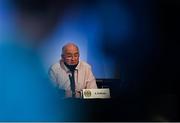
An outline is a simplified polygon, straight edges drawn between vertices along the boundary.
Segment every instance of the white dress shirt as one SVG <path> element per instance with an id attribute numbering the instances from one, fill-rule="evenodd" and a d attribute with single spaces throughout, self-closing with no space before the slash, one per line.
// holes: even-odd
<path id="1" fill-rule="evenodd" d="M 76 68 L 75 71 L 74 76 L 75 84 L 75 88 L 76 92 L 79 92 L 83 90 L 81 89 L 96 89 L 97 87 L 96 81 L 94 76 L 91 70 L 91 66 L 90 65 L 83 61 L 79 61 L 79 63 Z M 65 90 L 67 92 L 71 92 L 70 82 L 69 75 L 71 75 L 71 73 L 68 68 L 67 68 L 62 60 L 59 61 L 59 62 L 52 65 L 49 70 L 49 74 L 51 79 L 55 86 L 57 86 L 61 89 Z M 68 97 L 72 95 L 70 94 L 66 94 Z M 77 96 L 76 94 L 76 97 L 78 97 L 81 95 Z"/>

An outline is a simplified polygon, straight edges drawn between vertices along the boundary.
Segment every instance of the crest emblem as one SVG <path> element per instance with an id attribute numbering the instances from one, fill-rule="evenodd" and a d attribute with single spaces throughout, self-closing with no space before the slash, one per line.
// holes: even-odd
<path id="1" fill-rule="evenodd" d="M 86 97 L 90 97 L 91 95 L 91 91 L 89 90 L 85 90 L 84 93 L 85 98 Z"/>

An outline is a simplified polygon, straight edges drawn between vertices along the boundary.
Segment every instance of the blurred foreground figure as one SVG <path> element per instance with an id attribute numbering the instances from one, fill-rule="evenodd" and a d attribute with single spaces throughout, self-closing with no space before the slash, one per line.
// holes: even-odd
<path id="1" fill-rule="evenodd" d="M 54 30 L 52 30 L 56 25 L 56 24 L 62 16 L 64 9 L 69 5 L 68 0 L 62 0 L 58 2 L 51 0 L 17 0 L 5 1 L 5 0 L 0 2 L 5 6 L 8 11 L 8 17 L 12 19 L 8 24 L 13 26 L 6 29 L 5 35 L 2 41 L 2 36 L 0 43 L 0 58 L 1 56 L 0 65 L 0 121 L 63 121 L 66 116 L 64 109 L 66 107 L 60 98 L 61 98 L 61 91 L 54 89 L 50 83 L 42 65 L 41 59 L 38 53 L 38 49 L 43 40 Z"/>
<path id="2" fill-rule="evenodd" d="M 139 120 L 145 119 L 144 121 L 162 121 L 166 122 L 179 121 L 178 110 L 178 101 L 179 93 L 176 84 L 179 83 L 179 76 L 180 62 L 178 58 L 180 51 L 179 45 L 175 44 L 179 41 L 179 28 L 175 28 L 179 26 L 179 21 L 176 20 L 180 16 L 177 13 L 180 7 L 176 0 L 168 1 L 161 0 L 159 1 L 133 1 L 137 3 L 131 6 L 131 2 L 127 3 L 132 7 L 128 11 L 133 15 L 133 23 L 132 36 L 131 38 L 128 31 L 128 37 L 121 37 L 121 32 L 119 32 L 115 38 L 108 33 L 104 33 L 104 43 L 103 47 L 106 54 L 111 58 L 116 60 L 116 72 L 117 76 L 121 78 L 121 83 L 119 87 L 118 95 L 122 101 L 122 97 L 127 97 L 138 101 L 139 106 L 136 106 L 137 108 L 145 110 L 139 113 L 133 113 L 140 116 Z M 130 22 L 128 21 L 123 21 L 122 25 L 124 25 L 129 31 L 131 23 L 126 24 L 125 22 Z M 108 20 L 108 16 L 102 19 L 104 20 Z M 102 26 L 106 28 L 103 30 L 108 30 L 107 26 Z M 113 22 L 109 27 L 113 26 L 114 20 Z M 116 23 L 120 25 L 121 22 Z M 158 13 L 158 18 L 156 14 L 156 13 Z M 143 118 L 144 113 L 146 115 Z M 103 24 L 106 25 L 107 22 Z M 117 26 L 113 28 L 114 30 Z"/>

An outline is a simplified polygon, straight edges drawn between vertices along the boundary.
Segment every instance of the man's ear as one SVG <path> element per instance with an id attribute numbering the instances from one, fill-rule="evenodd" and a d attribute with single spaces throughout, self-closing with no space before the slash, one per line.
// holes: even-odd
<path id="1" fill-rule="evenodd" d="M 64 59 L 64 55 L 62 54 L 61 54 L 61 59 L 65 60 Z"/>

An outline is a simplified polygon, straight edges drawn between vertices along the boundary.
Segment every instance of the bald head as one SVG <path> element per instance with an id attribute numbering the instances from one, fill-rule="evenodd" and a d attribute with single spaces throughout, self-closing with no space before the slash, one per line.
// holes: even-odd
<path id="1" fill-rule="evenodd" d="M 73 43 L 67 43 L 69 44 L 64 45 L 62 49 L 62 53 L 61 56 L 63 61 L 69 65 L 74 65 L 78 64 L 79 60 L 79 49 L 77 45 Z"/>
<path id="2" fill-rule="evenodd" d="M 67 43 L 69 44 L 65 44 L 62 48 L 62 54 L 63 56 L 66 52 L 66 50 L 74 48 L 74 49 L 78 50 L 79 53 L 79 49 L 77 45 L 73 43 Z"/>

